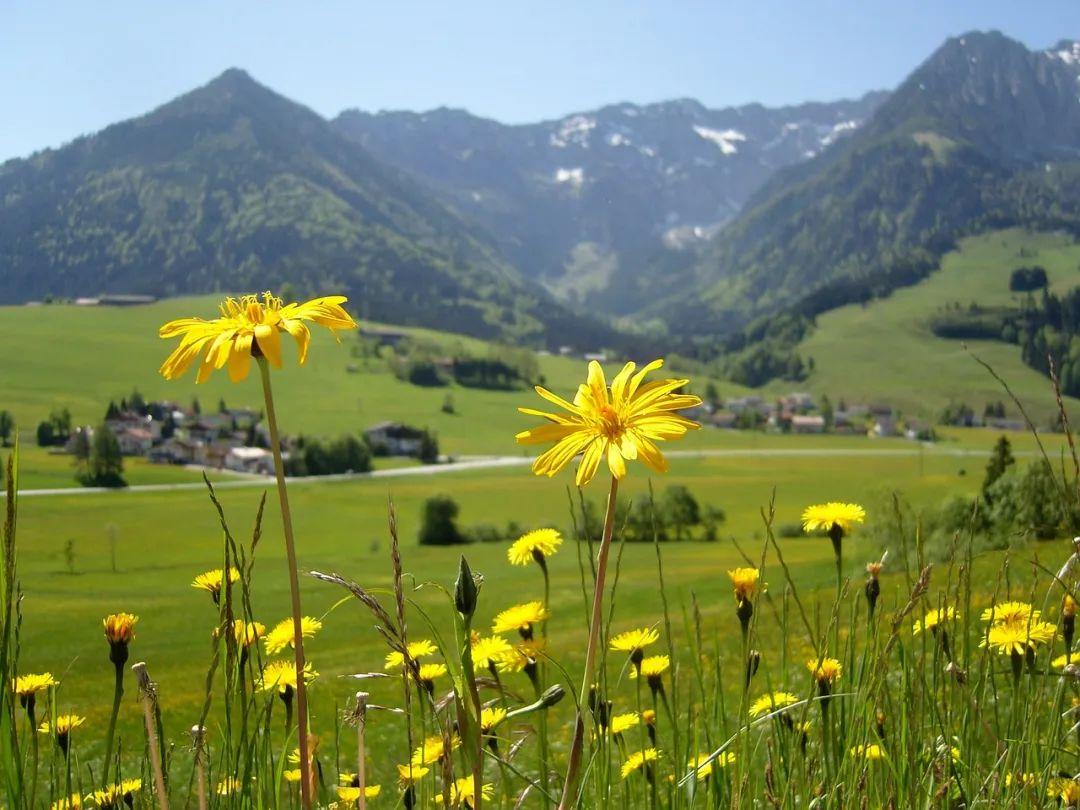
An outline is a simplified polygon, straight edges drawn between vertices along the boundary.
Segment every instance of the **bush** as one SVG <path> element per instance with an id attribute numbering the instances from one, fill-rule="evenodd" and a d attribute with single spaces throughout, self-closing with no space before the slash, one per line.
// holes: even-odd
<path id="1" fill-rule="evenodd" d="M 84 486 L 109 487 L 122 487 L 126 485 L 123 475 L 123 461 L 118 441 L 112 431 L 103 423 L 94 431 L 90 452 L 85 471 L 76 476 Z"/>
<path id="2" fill-rule="evenodd" d="M 452 545 L 466 543 L 467 539 L 458 528 L 456 520 L 460 510 L 459 506 L 454 499 L 448 496 L 436 496 L 427 499 L 423 504 L 421 527 L 419 533 L 419 544 L 424 545 Z"/>
<path id="3" fill-rule="evenodd" d="M 1028 292 L 1045 288 L 1048 283 L 1047 275 L 1045 269 L 1039 266 L 1017 268 L 1010 274 L 1009 289 L 1014 292 Z"/>

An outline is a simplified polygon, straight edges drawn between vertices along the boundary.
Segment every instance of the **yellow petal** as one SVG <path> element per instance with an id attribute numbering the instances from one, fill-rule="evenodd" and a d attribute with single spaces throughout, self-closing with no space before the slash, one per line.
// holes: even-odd
<path id="1" fill-rule="evenodd" d="M 235 383 L 244 380 L 248 374 L 250 368 L 252 334 L 240 334 L 235 339 L 232 349 L 228 357 L 228 373 L 231 381 Z"/>
<path id="2" fill-rule="evenodd" d="M 280 334 L 277 329 L 266 324 L 259 324 L 255 326 L 255 338 L 259 348 L 270 364 L 276 368 L 282 368 L 282 362 Z"/>
<path id="3" fill-rule="evenodd" d="M 594 440 L 586 449 L 578 468 L 575 482 L 578 487 L 586 485 L 593 477 L 598 467 L 603 454 L 606 441 L 598 438 Z"/>
<path id="4" fill-rule="evenodd" d="M 606 453 L 608 466 L 613 476 L 617 479 L 622 479 L 626 474 L 627 470 L 625 462 L 618 446 L 614 442 L 609 442 Z"/>
<path id="5" fill-rule="evenodd" d="M 288 319 L 283 319 L 281 323 L 283 328 L 291 334 L 298 344 L 299 364 L 302 365 L 305 363 L 310 342 L 310 332 L 304 323 L 300 320 Z"/>

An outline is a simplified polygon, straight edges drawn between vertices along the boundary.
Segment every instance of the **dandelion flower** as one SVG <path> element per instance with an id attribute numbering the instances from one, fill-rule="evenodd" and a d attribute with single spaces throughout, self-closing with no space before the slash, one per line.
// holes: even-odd
<path id="1" fill-rule="evenodd" d="M 252 356 L 262 355 L 275 369 L 282 366 L 281 332 L 288 332 L 298 343 L 299 363 L 305 364 L 311 334 L 304 321 L 310 321 L 328 328 L 336 337 L 337 330 L 355 329 L 357 325 L 342 307 L 347 300 L 343 295 L 317 298 L 302 304 L 283 304 L 282 300 L 267 292 L 263 296 L 245 295 L 239 299 L 227 298 L 219 307 L 220 317 L 208 321 L 200 318 L 187 318 L 171 321 L 160 328 L 159 335 L 164 339 L 179 337 L 180 342 L 161 367 L 159 372 L 168 380 L 176 379 L 184 374 L 197 357 L 203 355 L 196 377 L 197 384 L 205 381 L 213 370 L 227 366 L 230 380 L 237 383 L 248 375 Z"/>
<path id="2" fill-rule="evenodd" d="M 619 735 L 640 724 L 640 717 L 638 713 L 634 712 L 623 713 L 612 716 L 609 726 L 609 730 L 612 735 Z"/>
<path id="3" fill-rule="evenodd" d="M 274 655 L 288 647 L 294 647 L 294 628 L 292 618 L 287 618 L 278 623 L 265 636 L 264 643 L 267 655 Z M 301 634 L 303 638 L 312 638 L 323 626 L 321 621 L 313 617 L 303 616 L 301 620 Z"/>
<path id="4" fill-rule="evenodd" d="M 1010 601 L 997 604 L 984 610 L 981 615 L 981 621 L 989 623 L 993 622 L 1002 623 L 1021 623 L 1026 625 L 1029 621 L 1038 621 L 1041 615 L 1041 611 L 1033 609 L 1031 605 L 1024 602 Z"/>
<path id="5" fill-rule="evenodd" d="M 830 686 L 841 677 L 842 665 L 836 658 L 823 658 L 819 663 L 816 659 L 807 661 L 806 666 L 813 676 L 816 682 L 820 685 Z"/>
<path id="6" fill-rule="evenodd" d="M 1075 664 L 1080 664 L 1080 652 L 1072 652 L 1059 656 L 1051 662 L 1052 667 L 1059 669 L 1062 669 L 1067 666 Z"/>
<path id="7" fill-rule="evenodd" d="M 1038 774 L 1030 772 L 1021 772 L 1017 773 L 1008 773 L 1005 777 L 1005 785 L 1008 789 L 1014 785 L 1024 787 L 1030 787 L 1035 785 L 1038 780 Z"/>
<path id="8" fill-rule="evenodd" d="M 52 803 L 49 810 L 80 810 L 83 806 L 83 799 L 82 795 L 78 793 L 73 793 L 69 797 L 59 799 Z"/>
<path id="9" fill-rule="evenodd" d="M 425 657 L 436 653 L 438 649 L 432 641 L 426 639 L 408 643 L 407 648 L 410 659 L 415 661 Z M 404 664 L 404 655 L 399 651 L 393 651 L 385 657 L 384 669 L 389 670 L 401 668 Z"/>
<path id="10" fill-rule="evenodd" d="M 642 720 L 646 726 L 655 726 L 656 722 L 656 711 L 652 709 L 645 709 L 641 714 Z"/>
<path id="11" fill-rule="evenodd" d="M 857 759 L 863 759 L 869 761 L 882 759 L 884 756 L 884 752 L 882 748 L 879 744 L 860 744 L 851 748 L 849 752 L 851 757 Z"/>
<path id="12" fill-rule="evenodd" d="M 641 661 L 640 671 L 642 676 L 650 680 L 657 678 L 670 668 L 670 658 L 666 655 L 647 656 Z M 632 679 L 637 677 L 637 672 L 631 669 L 630 676 Z"/>
<path id="13" fill-rule="evenodd" d="M 792 693 L 779 691 L 768 693 L 758 698 L 749 708 L 749 714 L 753 717 L 757 717 L 764 716 L 797 703 L 802 699 Z"/>
<path id="14" fill-rule="evenodd" d="M 74 714 L 65 714 L 56 716 L 55 734 L 59 743 L 62 739 L 61 747 L 65 747 L 67 738 L 71 731 L 85 724 L 87 718 Z M 49 721 L 47 720 L 39 725 L 38 731 L 43 734 L 50 734 L 52 727 Z"/>
<path id="15" fill-rule="evenodd" d="M 865 510 L 857 504 L 837 502 L 831 502 L 823 504 L 808 506 L 802 514 L 803 529 L 806 533 L 822 530 L 828 533 L 838 530 L 843 534 L 849 534 L 856 523 L 863 523 L 865 519 Z"/>
<path id="16" fill-rule="evenodd" d="M 104 630 L 106 638 L 112 646 L 129 645 L 135 638 L 134 626 L 139 620 L 137 616 L 127 613 L 120 613 L 107 616 L 103 621 Z"/>
<path id="17" fill-rule="evenodd" d="M 191 587 L 208 592 L 211 596 L 214 604 L 219 604 L 220 596 L 224 583 L 224 577 L 223 570 L 219 568 L 199 574 L 191 583 Z M 240 571 L 234 567 L 229 567 L 229 584 L 236 583 L 240 578 Z"/>
<path id="18" fill-rule="evenodd" d="M 279 660 L 268 663 L 264 669 L 259 680 L 259 688 L 263 691 L 271 691 L 276 690 L 280 693 L 284 693 L 288 690 L 295 690 L 297 686 L 296 670 L 294 662 L 290 660 Z M 309 683 L 319 676 L 314 670 L 311 663 L 307 662 L 304 668 L 304 680 L 305 684 Z"/>
<path id="19" fill-rule="evenodd" d="M 647 768 L 658 760 L 660 753 L 656 748 L 649 747 L 643 750 L 635 751 L 628 756 L 621 767 L 621 777 L 625 779 L 643 768 Z"/>
<path id="20" fill-rule="evenodd" d="M 300 768 L 294 768 L 290 769 L 283 770 L 283 778 L 286 782 L 293 783 L 299 783 L 302 778 L 302 772 Z"/>
<path id="21" fill-rule="evenodd" d="M 483 732 L 489 733 L 506 719 L 507 713 L 505 709 L 497 707 L 488 707 L 481 710 L 480 727 Z"/>
<path id="22" fill-rule="evenodd" d="M 238 794 L 242 790 L 243 784 L 236 776 L 226 776 L 217 783 L 215 793 L 220 796 L 228 796 Z"/>
<path id="23" fill-rule="evenodd" d="M 555 444 L 534 460 L 532 470 L 538 475 L 554 476 L 578 455 L 583 454 L 576 475 L 576 485 L 583 486 L 591 480 L 602 461 L 606 461 L 610 473 L 619 480 L 627 473 L 626 461 L 638 459 L 655 472 L 666 472 L 669 465 L 657 446 L 658 442 L 678 439 L 700 425 L 674 412 L 700 405 L 702 401 L 697 396 L 674 393 L 690 382 L 685 379 L 667 379 L 643 384 L 646 374 L 663 366 L 663 360 L 654 360 L 635 373 L 636 365 L 630 362 L 614 377 L 609 389 L 601 365 L 594 361 L 589 364 L 587 382 L 579 387 L 572 403 L 539 386 L 535 390 L 542 398 L 564 410 L 565 414 L 550 413 L 529 408 L 518 408 L 521 413 L 546 419 L 547 424 L 518 433 L 515 440 L 522 444 Z"/>
<path id="24" fill-rule="evenodd" d="M 916 620 L 913 624 L 913 634 L 917 635 L 922 632 L 935 630 L 937 627 L 946 623 L 950 623 L 960 618 L 960 615 L 954 607 L 945 607 L 928 611 L 922 620 Z"/>
<path id="25" fill-rule="evenodd" d="M 100 790 L 95 791 L 86 797 L 87 801 L 92 801 L 97 808 L 118 808 L 123 804 L 132 805 L 133 795 L 141 791 L 142 785 L 141 779 L 126 779 L 119 783 L 114 783 Z"/>
<path id="26" fill-rule="evenodd" d="M 400 787 L 404 789 L 414 784 L 428 774 L 430 769 L 414 763 L 396 765 L 398 772 L 398 782 Z"/>
<path id="27" fill-rule="evenodd" d="M 427 737 L 413 753 L 411 761 L 414 766 L 427 766 L 438 762 L 447 753 L 444 738 L 438 735 Z M 450 743 L 450 751 L 456 750 L 461 745 L 461 739 L 456 735 L 452 735 Z"/>
<path id="28" fill-rule="evenodd" d="M 516 630 L 527 636 L 531 634 L 532 626 L 545 620 L 549 617 L 549 613 L 540 600 L 514 606 L 503 611 L 495 617 L 492 628 L 492 633 L 499 634 Z"/>
<path id="29" fill-rule="evenodd" d="M 450 786 L 450 806 L 457 807 L 473 807 L 475 803 L 475 785 L 472 776 L 457 778 Z M 488 801 L 492 799 L 494 791 L 493 785 L 486 783 L 481 786 L 482 801 Z M 435 802 L 440 804 L 443 800 L 442 793 L 435 795 Z"/>
<path id="30" fill-rule="evenodd" d="M 1066 777 L 1054 777 L 1049 781 L 1048 790 L 1048 797 L 1059 799 L 1065 807 L 1076 807 L 1080 802 L 1080 780 Z"/>
<path id="31" fill-rule="evenodd" d="M 509 562 L 514 565 L 524 566 L 534 561 L 542 564 L 546 558 L 550 557 L 556 553 L 563 541 L 561 534 L 556 529 L 548 528 L 541 528 L 524 534 L 509 547 L 507 554 Z"/>
<path id="32" fill-rule="evenodd" d="M 351 785 L 347 786 L 338 786 L 336 790 L 338 798 L 345 801 L 354 802 L 358 801 L 361 796 L 361 791 L 358 785 Z M 381 785 L 369 785 L 364 787 L 363 794 L 365 798 L 375 798 L 381 793 Z"/>
<path id="33" fill-rule="evenodd" d="M 419 666 L 419 680 L 430 688 L 436 679 L 445 676 L 447 672 L 447 668 L 445 664 L 439 663 L 428 663 Z"/>
<path id="34" fill-rule="evenodd" d="M 542 654 L 544 646 L 541 641 L 529 640 L 513 646 L 509 652 L 501 657 L 497 663 L 497 668 L 500 673 L 515 673 L 520 672 L 535 664 Z"/>
<path id="35" fill-rule="evenodd" d="M 714 768 L 724 768 L 735 761 L 735 752 L 722 752 L 717 756 L 711 759 L 711 755 L 703 753 L 698 755 L 689 761 L 687 767 L 695 771 L 696 777 L 700 782 L 706 779 L 712 774 Z"/>
<path id="36" fill-rule="evenodd" d="M 13 692 L 22 700 L 60 684 L 51 673 L 46 672 L 41 674 L 34 674 L 20 675 L 13 679 Z"/>
<path id="37" fill-rule="evenodd" d="M 265 635 L 266 631 L 265 625 L 259 622 L 247 622 L 242 619 L 235 619 L 233 623 L 233 636 L 238 647 L 245 649 L 249 648 Z M 215 637 L 218 633 L 215 629 Z"/>
<path id="38" fill-rule="evenodd" d="M 498 663 L 502 659 L 513 652 L 512 646 L 502 636 L 495 635 L 487 637 L 475 637 L 471 643 L 471 653 L 474 666 L 479 669 L 486 668 Z"/>
<path id="39" fill-rule="evenodd" d="M 644 648 L 656 642 L 659 638 L 659 632 L 653 628 L 641 628 L 620 633 L 610 639 L 609 645 L 611 650 L 628 653 L 631 659 L 636 665 L 640 663 L 644 656 Z"/>
<path id="40" fill-rule="evenodd" d="M 759 569 L 752 567 L 742 567 L 727 571 L 733 586 L 736 600 L 740 602 L 749 602 L 753 600 L 760 575 Z"/>
<path id="41" fill-rule="evenodd" d="M 1025 624 L 994 624 L 988 630 L 986 635 L 980 643 L 980 647 L 989 647 L 1001 654 L 1023 655 L 1039 645 L 1052 641 L 1056 631 L 1055 625 L 1047 622 L 1034 622 L 1029 626 Z"/>

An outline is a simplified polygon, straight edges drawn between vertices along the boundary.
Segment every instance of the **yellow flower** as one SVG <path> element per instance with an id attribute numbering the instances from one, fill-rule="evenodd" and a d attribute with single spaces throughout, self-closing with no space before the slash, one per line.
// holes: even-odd
<path id="1" fill-rule="evenodd" d="M 876 744 L 860 744 L 851 748 L 849 752 L 852 758 L 870 760 L 881 760 L 884 756 L 884 752 L 880 745 Z"/>
<path id="2" fill-rule="evenodd" d="M 287 769 L 283 771 L 283 777 L 286 782 L 293 783 L 299 783 L 302 778 L 302 770 L 298 767 L 293 769 Z"/>
<path id="3" fill-rule="evenodd" d="M 1076 664 L 1080 665 L 1080 652 L 1070 653 L 1059 656 L 1052 661 L 1051 664 L 1054 668 L 1062 669 L 1071 664 Z"/>
<path id="4" fill-rule="evenodd" d="M 1050 779 L 1048 789 L 1048 793 L 1049 797 L 1059 799 L 1065 807 L 1074 807 L 1080 804 L 1080 781 L 1071 778 L 1063 777 L 1055 777 Z"/>
<path id="5" fill-rule="evenodd" d="M 1021 772 L 1019 773 L 1008 773 L 1005 777 L 1005 784 L 1006 788 L 1012 787 L 1014 784 L 1023 787 L 1030 787 L 1036 784 L 1038 779 L 1038 775 L 1031 772 Z"/>
<path id="6" fill-rule="evenodd" d="M 413 766 L 423 766 L 435 764 L 443 757 L 446 752 L 444 738 L 438 735 L 427 737 L 413 753 L 411 761 Z M 450 743 L 450 751 L 456 750 L 461 745 L 461 739 L 456 735 L 452 735 Z M 414 772 L 414 780 L 419 777 Z"/>
<path id="7" fill-rule="evenodd" d="M 416 660 L 435 653 L 439 650 L 432 641 L 425 639 L 409 643 L 407 646 L 408 653 L 411 659 Z M 399 651 L 393 651 L 385 657 L 384 669 L 388 670 L 401 668 L 404 664 L 404 655 Z"/>
<path id="8" fill-rule="evenodd" d="M 513 646 L 509 652 L 501 657 L 497 662 L 497 668 L 500 673 L 514 673 L 523 671 L 526 667 L 536 662 L 542 654 L 544 647 L 542 641 L 530 640 Z"/>
<path id="9" fill-rule="evenodd" d="M 250 647 L 265 635 L 266 630 L 265 625 L 259 622 L 247 622 L 242 619 L 235 619 L 233 623 L 233 635 L 237 645 L 245 649 Z M 215 629 L 215 636 L 218 634 Z"/>
<path id="10" fill-rule="evenodd" d="M 579 387 L 572 403 L 539 386 L 535 390 L 541 397 L 566 411 L 565 415 L 519 407 L 521 413 L 546 419 L 548 424 L 518 433 L 515 440 L 522 444 L 555 444 L 534 461 L 532 469 L 538 475 L 554 476 L 579 454 L 583 456 L 577 470 L 576 485 L 583 486 L 592 479 L 600 463 L 605 460 L 612 475 L 619 480 L 626 475 L 626 461 L 639 459 L 655 472 L 667 472 L 668 465 L 656 442 L 682 438 L 688 430 L 700 428 L 697 423 L 678 415 L 676 411 L 701 405 L 700 397 L 674 393 L 689 382 L 685 379 L 669 379 L 642 384 L 647 373 L 662 367 L 663 360 L 654 360 L 635 374 L 636 364 L 627 363 L 608 387 L 600 364 L 594 361 L 589 364 L 587 382 Z"/>
<path id="11" fill-rule="evenodd" d="M 651 681 L 652 680 L 659 677 L 670 668 L 670 658 L 666 655 L 656 655 L 643 658 L 640 667 L 641 675 Z M 630 670 L 630 676 L 632 679 L 637 677 L 637 668 Z"/>
<path id="12" fill-rule="evenodd" d="M 650 747 L 643 750 L 635 751 L 631 753 L 621 766 L 621 778 L 626 779 L 635 772 L 657 761 L 661 753 L 655 748 Z"/>
<path id="13" fill-rule="evenodd" d="M 472 776 L 457 778 L 450 786 L 450 805 L 456 807 L 464 806 L 473 807 L 475 798 L 475 786 Z M 484 783 L 481 787 L 482 800 L 487 801 L 493 799 L 493 785 Z M 434 801 L 440 804 L 443 800 L 442 793 L 437 793 Z"/>
<path id="14" fill-rule="evenodd" d="M 913 624 L 913 634 L 917 635 L 922 632 L 932 630 L 942 624 L 956 620 L 961 617 L 954 607 L 945 607 L 943 608 L 930 610 L 922 620 L 916 620 Z"/>
<path id="15" fill-rule="evenodd" d="M 739 602 L 752 601 L 754 597 L 760 574 L 759 569 L 752 567 L 740 567 L 727 572 L 734 588 L 735 597 Z"/>
<path id="16" fill-rule="evenodd" d="M 263 691 L 277 690 L 281 693 L 285 693 L 289 689 L 296 689 L 297 683 L 295 665 L 292 660 L 278 660 L 267 664 L 259 681 L 259 688 Z M 319 674 L 313 670 L 311 662 L 306 662 L 304 669 L 304 683 L 311 683 Z"/>
<path id="17" fill-rule="evenodd" d="M 524 566 L 535 560 L 540 561 L 555 554 L 563 541 L 561 534 L 555 529 L 549 528 L 542 528 L 524 534 L 509 547 L 507 554 L 509 562 L 514 565 Z"/>
<path id="18" fill-rule="evenodd" d="M 656 712 L 652 709 L 647 709 L 642 711 L 641 716 L 644 723 L 648 726 L 655 726 L 656 720 Z"/>
<path id="19" fill-rule="evenodd" d="M 640 716 L 635 712 L 618 714 L 611 717 L 609 726 L 609 730 L 612 735 L 618 735 L 623 733 L 636 726 L 640 723 Z"/>
<path id="20" fill-rule="evenodd" d="M 549 613 L 540 600 L 514 606 L 503 611 L 495 617 L 491 631 L 496 634 L 517 630 L 529 632 L 532 626 L 543 621 L 549 617 Z"/>
<path id="21" fill-rule="evenodd" d="M 722 752 L 714 759 L 710 761 L 710 754 L 703 753 L 696 756 L 688 762 L 688 768 L 695 770 L 698 781 L 704 780 L 712 774 L 714 767 L 719 768 L 724 768 L 735 761 L 735 752 Z"/>
<path id="22" fill-rule="evenodd" d="M 823 658 L 819 664 L 817 660 L 813 660 L 807 661 L 806 665 L 816 681 L 820 684 L 831 685 L 840 678 L 842 670 L 842 665 L 837 659 L 831 658 Z"/>
<path id="23" fill-rule="evenodd" d="M 513 652 L 511 645 L 501 636 L 494 635 L 487 637 L 475 637 L 471 643 L 471 651 L 474 667 L 478 669 L 489 667 L 493 663 L 497 664 L 502 659 Z"/>
<path id="24" fill-rule="evenodd" d="M 13 690 L 15 694 L 21 698 L 25 698 L 43 691 L 51 687 L 60 684 L 50 672 L 39 674 L 30 674 L 18 676 L 13 679 Z"/>
<path id="25" fill-rule="evenodd" d="M 764 716 L 799 702 L 800 698 L 790 692 L 777 692 L 767 693 L 756 700 L 749 708 L 749 714 L 753 717 L 757 717 Z"/>
<path id="26" fill-rule="evenodd" d="M 103 621 L 105 636 L 111 645 L 126 645 L 135 639 L 134 626 L 139 620 L 137 616 L 127 613 L 120 613 L 107 616 Z"/>
<path id="27" fill-rule="evenodd" d="M 644 648 L 656 642 L 659 638 L 659 632 L 652 628 L 643 628 L 623 632 L 611 638 L 609 645 L 611 650 L 626 652 L 632 655 L 641 653 Z"/>
<path id="28" fill-rule="evenodd" d="M 80 794 L 76 793 L 66 798 L 59 799 L 52 803 L 49 810 L 80 810 L 83 806 L 83 798 Z"/>
<path id="29" fill-rule="evenodd" d="M 220 796 L 227 796 L 237 794 L 242 790 L 243 784 L 239 779 L 233 776 L 226 776 L 218 782 L 214 793 Z"/>
<path id="30" fill-rule="evenodd" d="M 1077 611 L 1077 601 L 1070 595 L 1066 593 L 1063 598 L 1061 612 L 1063 617 L 1068 618 L 1075 618 Z"/>
<path id="31" fill-rule="evenodd" d="M 93 802 L 98 808 L 119 808 L 122 803 L 130 805 L 130 799 L 133 795 L 141 790 L 142 784 L 141 779 L 126 779 L 119 783 L 114 783 L 104 788 L 87 795 L 86 800 Z"/>
<path id="32" fill-rule="evenodd" d="M 1056 632 L 1056 626 L 1047 622 L 1033 622 L 1030 627 L 1026 624 L 996 624 L 992 625 L 980 643 L 980 647 L 989 647 L 1001 654 L 1010 654 L 1023 655 L 1027 650 L 1033 649 L 1040 644 L 1051 642 Z"/>
<path id="33" fill-rule="evenodd" d="M 1010 601 L 997 604 L 984 610 L 981 615 L 982 622 L 1015 623 L 1027 624 L 1029 620 L 1034 622 L 1039 620 L 1042 612 L 1033 609 L 1031 605 L 1024 602 Z"/>
<path id="34" fill-rule="evenodd" d="M 58 715 L 56 719 L 56 733 L 59 738 L 67 735 L 74 729 L 81 726 L 86 722 L 86 718 L 78 715 L 70 714 Z M 40 733 L 49 734 L 51 730 L 50 721 L 45 721 L 39 725 L 38 730 Z"/>
<path id="35" fill-rule="evenodd" d="M 506 719 L 507 713 L 506 709 L 495 707 L 482 708 L 480 719 L 480 727 L 483 732 L 490 732 Z"/>
<path id="36" fill-rule="evenodd" d="M 837 502 L 831 502 L 807 507 L 802 514 L 802 521 L 804 532 L 811 532 L 821 530 L 828 532 L 838 527 L 844 534 L 849 533 L 855 524 L 865 522 L 865 510 L 857 504 Z"/>
<path id="37" fill-rule="evenodd" d="M 400 787 L 404 789 L 414 784 L 428 774 L 430 769 L 413 763 L 403 765 L 401 764 L 396 765 L 398 772 L 398 782 Z"/>
<path id="38" fill-rule="evenodd" d="M 338 786 L 336 790 L 339 799 L 355 802 L 359 800 L 361 792 L 359 786 Z M 375 798 L 381 793 L 381 785 L 370 785 L 365 787 L 363 795 L 367 798 Z"/>
<path id="39" fill-rule="evenodd" d="M 199 318 L 188 318 L 171 321 L 160 328 L 159 334 L 162 339 L 181 337 L 180 342 L 161 367 L 159 372 L 167 379 L 176 379 L 183 375 L 198 356 L 204 354 L 195 382 L 200 383 L 207 379 L 213 370 L 227 366 L 230 379 L 235 383 L 247 377 L 252 357 L 257 350 L 275 369 L 282 366 L 281 332 L 288 332 L 297 340 L 300 365 L 305 363 L 311 334 L 303 321 L 312 321 L 329 329 L 336 335 L 336 330 L 354 329 L 357 325 L 341 306 L 347 299 L 341 295 L 314 299 L 305 303 L 283 305 L 283 301 L 268 292 L 263 294 L 261 302 L 255 295 L 244 295 L 240 299 L 228 298 L 219 306 L 221 317 L 209 321 Z"/>
<path id="40" fill-rule="evenodd" d="M 265 635 L 264 644 L 268 655 L 274 655 L 288 647 L 294 646 L 294 630 L 292 617 L 280 622 Z M 323 626 L 320 620 L 304 615 L 301 619 L 301 633 L 303 638 L 312 638 Z"/>
<path id="41" fill-rule="evenodd" d="M 210 594 L 216 605 L 219 601 L 224 582 L 223 569 L 214 569 L 197 575 L 191 584 L 192 588 L 203 590 Z M 239 581 L 240 575 L 239 570 L 234 567 L 229 567 L 229 584 Z"/>
<path id="42" fill-rule="evenodd" d="M 422 664 L 419 668 L 419 681 L 426 683 L 432 683 L 437 678 L 444 676 L 447 672 L 447 668 L 445 664 L 439 663 Z"/>

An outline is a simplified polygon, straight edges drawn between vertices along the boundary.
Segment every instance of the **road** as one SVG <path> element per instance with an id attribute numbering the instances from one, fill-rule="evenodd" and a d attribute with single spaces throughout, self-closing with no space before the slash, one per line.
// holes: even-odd
<path id="1" fill-rule="evenodd" d="M 670 451 L 664 454 L 671 458 L 805 457 L 915 457 L 920 454 L 962 457 L 987 457 L 988 451 L 983 450 L 930 447 L 926 449 L 916 448 L 774 448 L 714 449 Z M 443 464 L 383 469 L 369 472 L 287 479 L 290 486 L 309 486 L 341 481 L 438 475 L 462 472 L 528 466 L 532 457 L 518 456 L 476 456 L 464 457 Z M 121 488 L 76 487 L 20 490 L 19 497 L 76 496 L 106 494 L 120 497 L 134 494 L 202 490 L 206 485 L 201 482 L 138 485 Z M 232 480 L 220 480 L 213 483 L 215 489 L 261 488 L 273 485 L 271 477 L 251 476 Z M 1035 451 L 1025 452 L 1014 452 L 1014 456 L 1035 455 Z"/>

